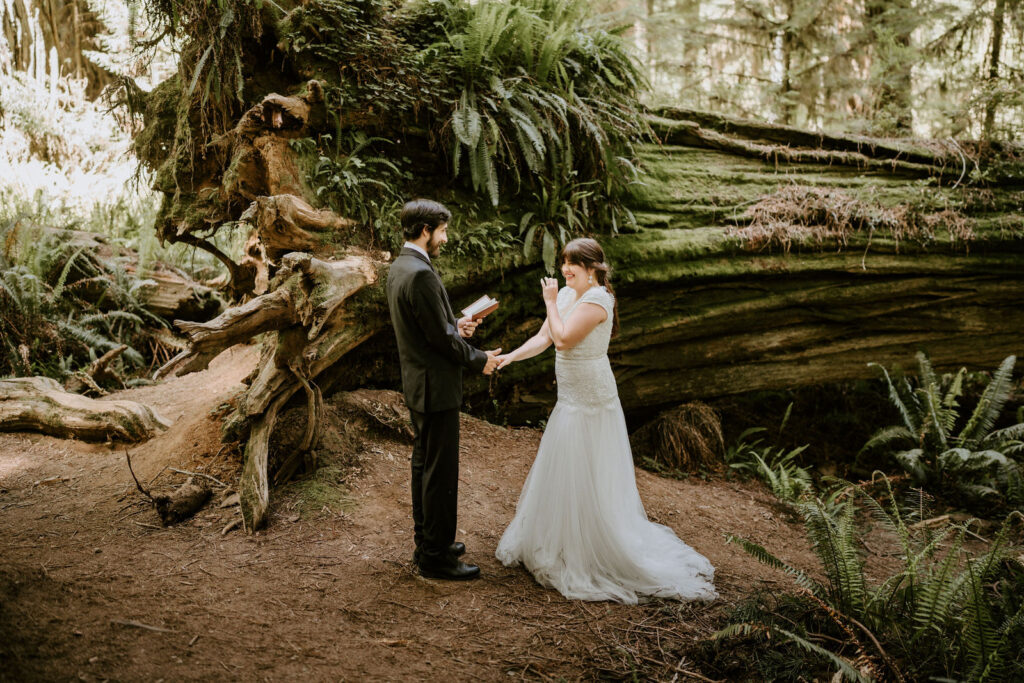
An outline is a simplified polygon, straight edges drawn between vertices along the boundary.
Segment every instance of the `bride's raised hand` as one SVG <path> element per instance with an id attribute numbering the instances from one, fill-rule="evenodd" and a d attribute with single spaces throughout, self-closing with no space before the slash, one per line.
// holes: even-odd
<path id="1" fill-rule="evenodd" d="M 543 277 L 541 280 L 543 298 L 546 304 L 551 304 L 556 302 L 558 291 L 558 284 L 555 278 Z"/>
<path id="2" fill-rule="evenodd" d="M 511 353 L 507 354 L 504 354 L 497 357 L 498 363 L 495 370 L 500 370 L 513 362 L 512 355 Z"/>

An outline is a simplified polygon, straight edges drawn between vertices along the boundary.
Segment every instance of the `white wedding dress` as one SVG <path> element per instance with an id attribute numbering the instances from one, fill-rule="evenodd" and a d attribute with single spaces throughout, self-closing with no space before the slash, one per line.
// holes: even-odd
<path id="1" fill-rule="evenodd" d="M 565 598 L 585 600 L 612 600 L 635 605 L 641 596 L 707 601 L 718 597 L 713 585 L 714 568 L 706 558 L 677 538 L 671 529 L 648 520 L 638 493 L 626 426 L 607 352 L 613 320 L 613 296 L 603 287 L 594 286 L 577 299 L 574 290 L 566 286 L 558 293 L 557 306 L 563 321 L 567 321 L 576 307 L 587 301 L 603 306 L 609 316 L 573 349 L 556 352 L 557 402 L 550 416 L 533 465 L 522 490 L 515 515 L 498 544 L 496 556 L 506 567 L 522 563 L 541 585 L 557 589 Z"/>

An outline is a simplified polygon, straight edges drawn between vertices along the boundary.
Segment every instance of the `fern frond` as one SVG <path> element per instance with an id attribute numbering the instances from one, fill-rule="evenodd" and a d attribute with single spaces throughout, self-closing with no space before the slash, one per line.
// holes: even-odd
<path id="1" fill-rule="evenodd" d="M 916 436 L 907 427 L 900 425 L 894 425 L 880 430 L 870 437 L 861 449 L 859 453 L 864 453 L 870 450 L 890 445 L 894 442 L 903 441 L 908 445 L 912 445 L 916 443 Z"/>
<path id="2" fill-rule="evenodd" d="M 982 448 L 990 448 L 999 449 L 1000 446 L 1008 442 L 1024 439 L 1024 423 L 1019 423 L 1008 427 L 993 431 L 986 435 L 981 441 L 979 445 Z"/>
<path id="3" fill-rule="evenodd" d="M 775 627 L 771 629 L 795 644 L 809 652 L 816 654 L 832 662 L 845 679 L 859 683 L 870 683 L 871 679 L 862 674 L 848 661 L 832 652 L 785 629 Z"/>
<path id="4" fill-rule="evenodd" d="M 919 432 L 919 421 L 912 414 L 908 408 L 888 373 L 886 369 L 880 365 L 875 363 L 868 363 L 869 367 L 876 367 L 882 372 L 888 388 L 890 401 L 898 410 L 905 426 L 908 431 L 915 434 Z"/>
<path id="5" fill-rule="evenodd" d="M 782 571 L 793 577 L 797 585 L 810 591 L 819 598 L 825 595 L 824 587 L 801 570 L 793 567 L 768 551 L 762 546 L 739 536 L 729 535 L 725 542 L 738 545 L 747 553 L 763 564 Z"/>
<path id="6" fill-rule="evenodd" d="M 1006 402 L 1012 393 L 1012 375 L 1016 357 L 1011 355 L 1004 360 L 991 379 L 970 418 L 967 424 L 958 436 L 960 444 L 970 448 L 978 442 L 991 431 Z"/>
<path id="7" fill-rule="evenodd" d="M 979 571 L 975 562 L 969 562 L 965 571 L 966 575 L 965 583 L 967 596 L 963 611 L 964 624 L 963 629 L 964 643 L 967 653 L 968 679 L 978 679 L 981 673 L 999 653 L 1000 636 L 986 595 L 982 579 L 983 572 Z"/>
<path id="8" fill-rule="evenodd" d="M 915 623 L 913 639 L 928 637 L 942 631 L 950 617 L 963 583 L 954 573 L 959 557 L 965 533 L 965 529 L 960 529 L 945 557 L 934 573 L 921 583 L 915 595 L 917 602 L 913 617 Z M 927 549 L 921 556 L 928 555 Z"/>
<path id="9" fill-rule="evenodd" d="M 66 281 L 72 267 L 77 259 L 85 249 L 85 246 L 81 246 L 68 258 L 52 290 L 54 299 L 59 299 L 63 293 Z"/>

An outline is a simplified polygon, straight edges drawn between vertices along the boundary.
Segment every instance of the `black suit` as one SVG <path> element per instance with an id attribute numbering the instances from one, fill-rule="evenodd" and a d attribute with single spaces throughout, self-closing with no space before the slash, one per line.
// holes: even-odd
<path id="1" fill-rule="evenodd" d="M 428 258 L 414 249 L 404 247 L 390 268 L 387 284 L 387 294 L 392 322 L 397 338 L 405 400 L 410 409 L 415 436 L 412 458 L 412 494 L 415 541 L 423 557 L 435 560 L 447 560 L 449 547 L 455 540 L 458 485 L 459 434 L 459 410 L 462 400 L 462 369 L 466 367 L 481 373 L 487 361 L 487 354 L 467 343 L 458 333 L 457 322 L 441 279 L 433 269 Z"/>

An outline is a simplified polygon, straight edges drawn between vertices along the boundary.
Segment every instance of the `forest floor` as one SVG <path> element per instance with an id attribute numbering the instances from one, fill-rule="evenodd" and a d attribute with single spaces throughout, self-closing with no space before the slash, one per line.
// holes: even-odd
<path id="1" fill-rule="evenodd" d="M 219 508 L 224 489 L 191 521 L 166 529 L 130 479 L 123 446 L 83 443 L 33 434 L 0 434 L 0 680 L 384 679 L 388 680 L 649 678 L 662 680 L 703 678 L 686 652 L 722 625 L 726 610 L 758 589 L 789 589 L 791 582 L 725 542 L 726 534 L 737 533 L 761 544 L 798 567 L 816 567 L 801 527 L 759 483 L 666 479 L 638 469 L 638 485 L 650 519 L 669 526 L 714 564 L 720 599 L 710 604 L 655 601 L 636 606 L 570 601 L 537 585 L 523 568 L 504 568 L 494 557 L 495 546 L 510 519 L 540 439 L 539 430 L 502 428 L 463 414 L 458 538 L 468 544 L 467 560 L 481 565 L 482 579 L 466 583 L 426 580 L 415 574 L 408 483 L 409 444 L 397 434 L 369 433 L 347 454 L 323 465 L 334 478 L 311 477 L 274 491 L 269 527 L 257 534 L 221 530 L 238 516 L 238 507 Z M 206 472 L 230 484 L 238 479 L 239 456 L 222 449 L 218 408 L 235 393 L 258 359 L 254 348 L 241 346 L 223 353 L 206 371 L 117 394 L 149 404 L 175 423 L 166 433 L 130 449 L 138 478 L 160 490 L 185 479 L 168 468 Z"/>

